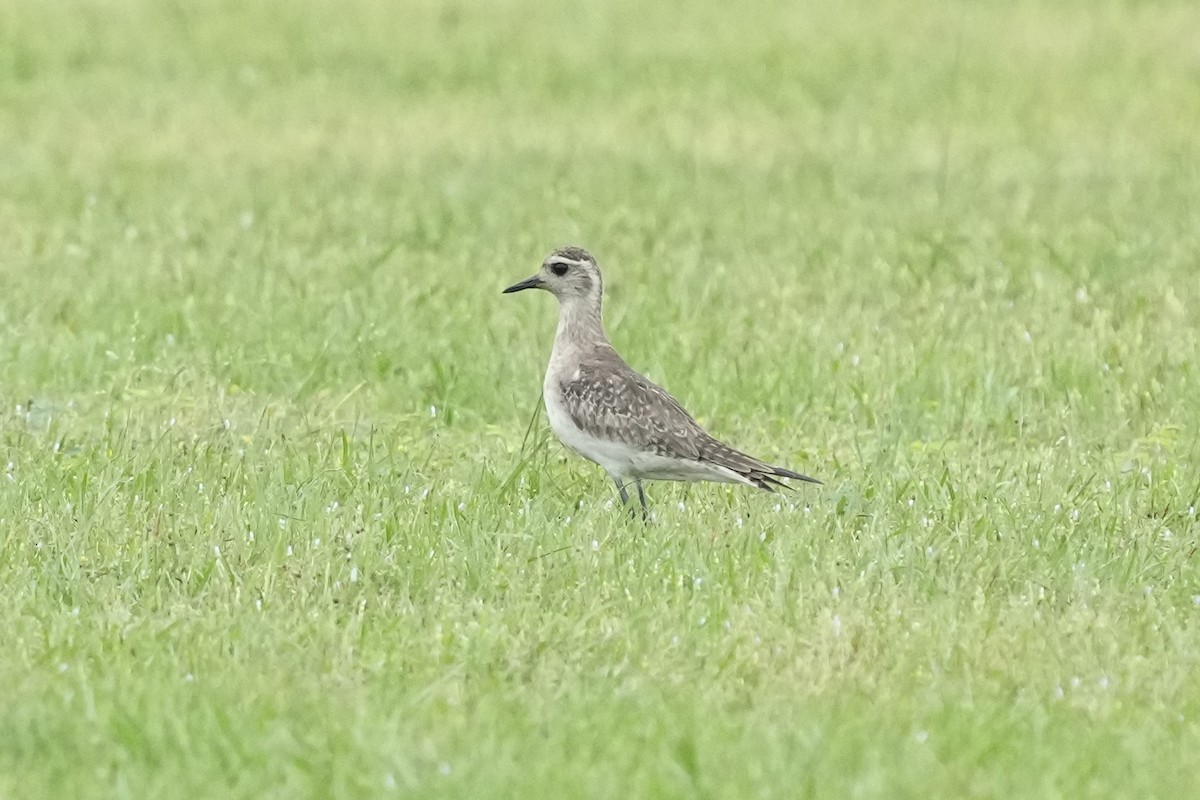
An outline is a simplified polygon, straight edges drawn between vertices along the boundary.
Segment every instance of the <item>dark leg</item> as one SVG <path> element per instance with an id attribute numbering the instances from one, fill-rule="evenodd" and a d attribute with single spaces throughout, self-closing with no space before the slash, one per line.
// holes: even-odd
<path id="1" fill-rule="evenodd" d="M 648 507 L 641 480 L 635 481 L 638 495 L 642 508 L 642 513 L 644 518 L 649 519 L 649 514 Z"/>
<path id="2" fill-rule="evenodd" d="M 613 478 L 614 483 L 618 491 L 623 506 L 627 506 L 629 502 L 629 495 L 623 484 L 617 479 Z"/>

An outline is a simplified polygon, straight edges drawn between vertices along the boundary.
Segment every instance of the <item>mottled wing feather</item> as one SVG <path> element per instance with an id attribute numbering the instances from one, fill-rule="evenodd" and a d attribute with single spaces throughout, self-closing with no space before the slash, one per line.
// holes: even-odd
<path id="1" fill-rule="evenodd" d="M 633 448 L 664 456 L 714 464 L 738 474 L 757 487 L 770 492 L 784 485 L 776 478 L 783 477 L 818 483 L 815 479 L 763 462 L 724 444 L 707 434 L 683 407 L 664 390 L 630 368 L 615 354 L 604 354 L 608 357 L 582 363 L 571 380 L 561 383 L 563 401 L 567 411 L 576 425 L 594 437 L 625 443 Z"/>
<path id="2" fill-rule="evenodd" d="M 700 449 L 700 457 L 704 460 L 726 467 L 740 473 L 746 474 L 754 472 L 761 472 L 772 473 L 775 468 L 769 465 L 732 448 L 711 437 L 706 437 L 706 441 L 702 445 Z"/>
<path id="3" fill-rule="evenodd" d="M 568 413 L 577 426 L 595 437 L 621 442 L 637 449 L 675 458 L 699 460 L 700 446 L 708 437 L 686 410 L 665 391 L 617 360 L 582 363 L 572 379 L 561 384 L 563 400 Z"/>

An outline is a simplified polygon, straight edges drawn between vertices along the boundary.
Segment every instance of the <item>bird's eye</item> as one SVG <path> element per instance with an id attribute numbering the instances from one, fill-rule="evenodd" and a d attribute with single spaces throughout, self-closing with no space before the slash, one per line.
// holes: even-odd
<path id="1" fill-rule="evenodd" d="M 563 276 L 568 272 L 568 267 L 565 263 L 557 262 L 550 266 L 551 272 L 557 276 Z"/>

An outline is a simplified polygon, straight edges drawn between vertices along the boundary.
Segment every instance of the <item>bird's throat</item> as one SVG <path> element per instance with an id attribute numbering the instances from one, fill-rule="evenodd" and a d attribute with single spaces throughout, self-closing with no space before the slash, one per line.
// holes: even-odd
<path id="1" fill-rule="evenodd" d="M 588 301 L 571 299 L 561 304 L 555 343 L 555 349 L 589 348 L 602 345 L 611 346 L 604 328 L 600 304 Z"/>

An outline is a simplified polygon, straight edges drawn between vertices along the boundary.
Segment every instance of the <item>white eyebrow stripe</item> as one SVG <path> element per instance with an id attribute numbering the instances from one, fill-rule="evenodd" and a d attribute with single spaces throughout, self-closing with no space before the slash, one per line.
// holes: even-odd
<path id="1" fill-rule="evenodd" d="M 581 266 L 587 262 L 580 260 L 574 260 L 564 257 L 556 257 L 548 262 L 551 265 L 558 264 L 562 264 L 570 266 Z"/>

